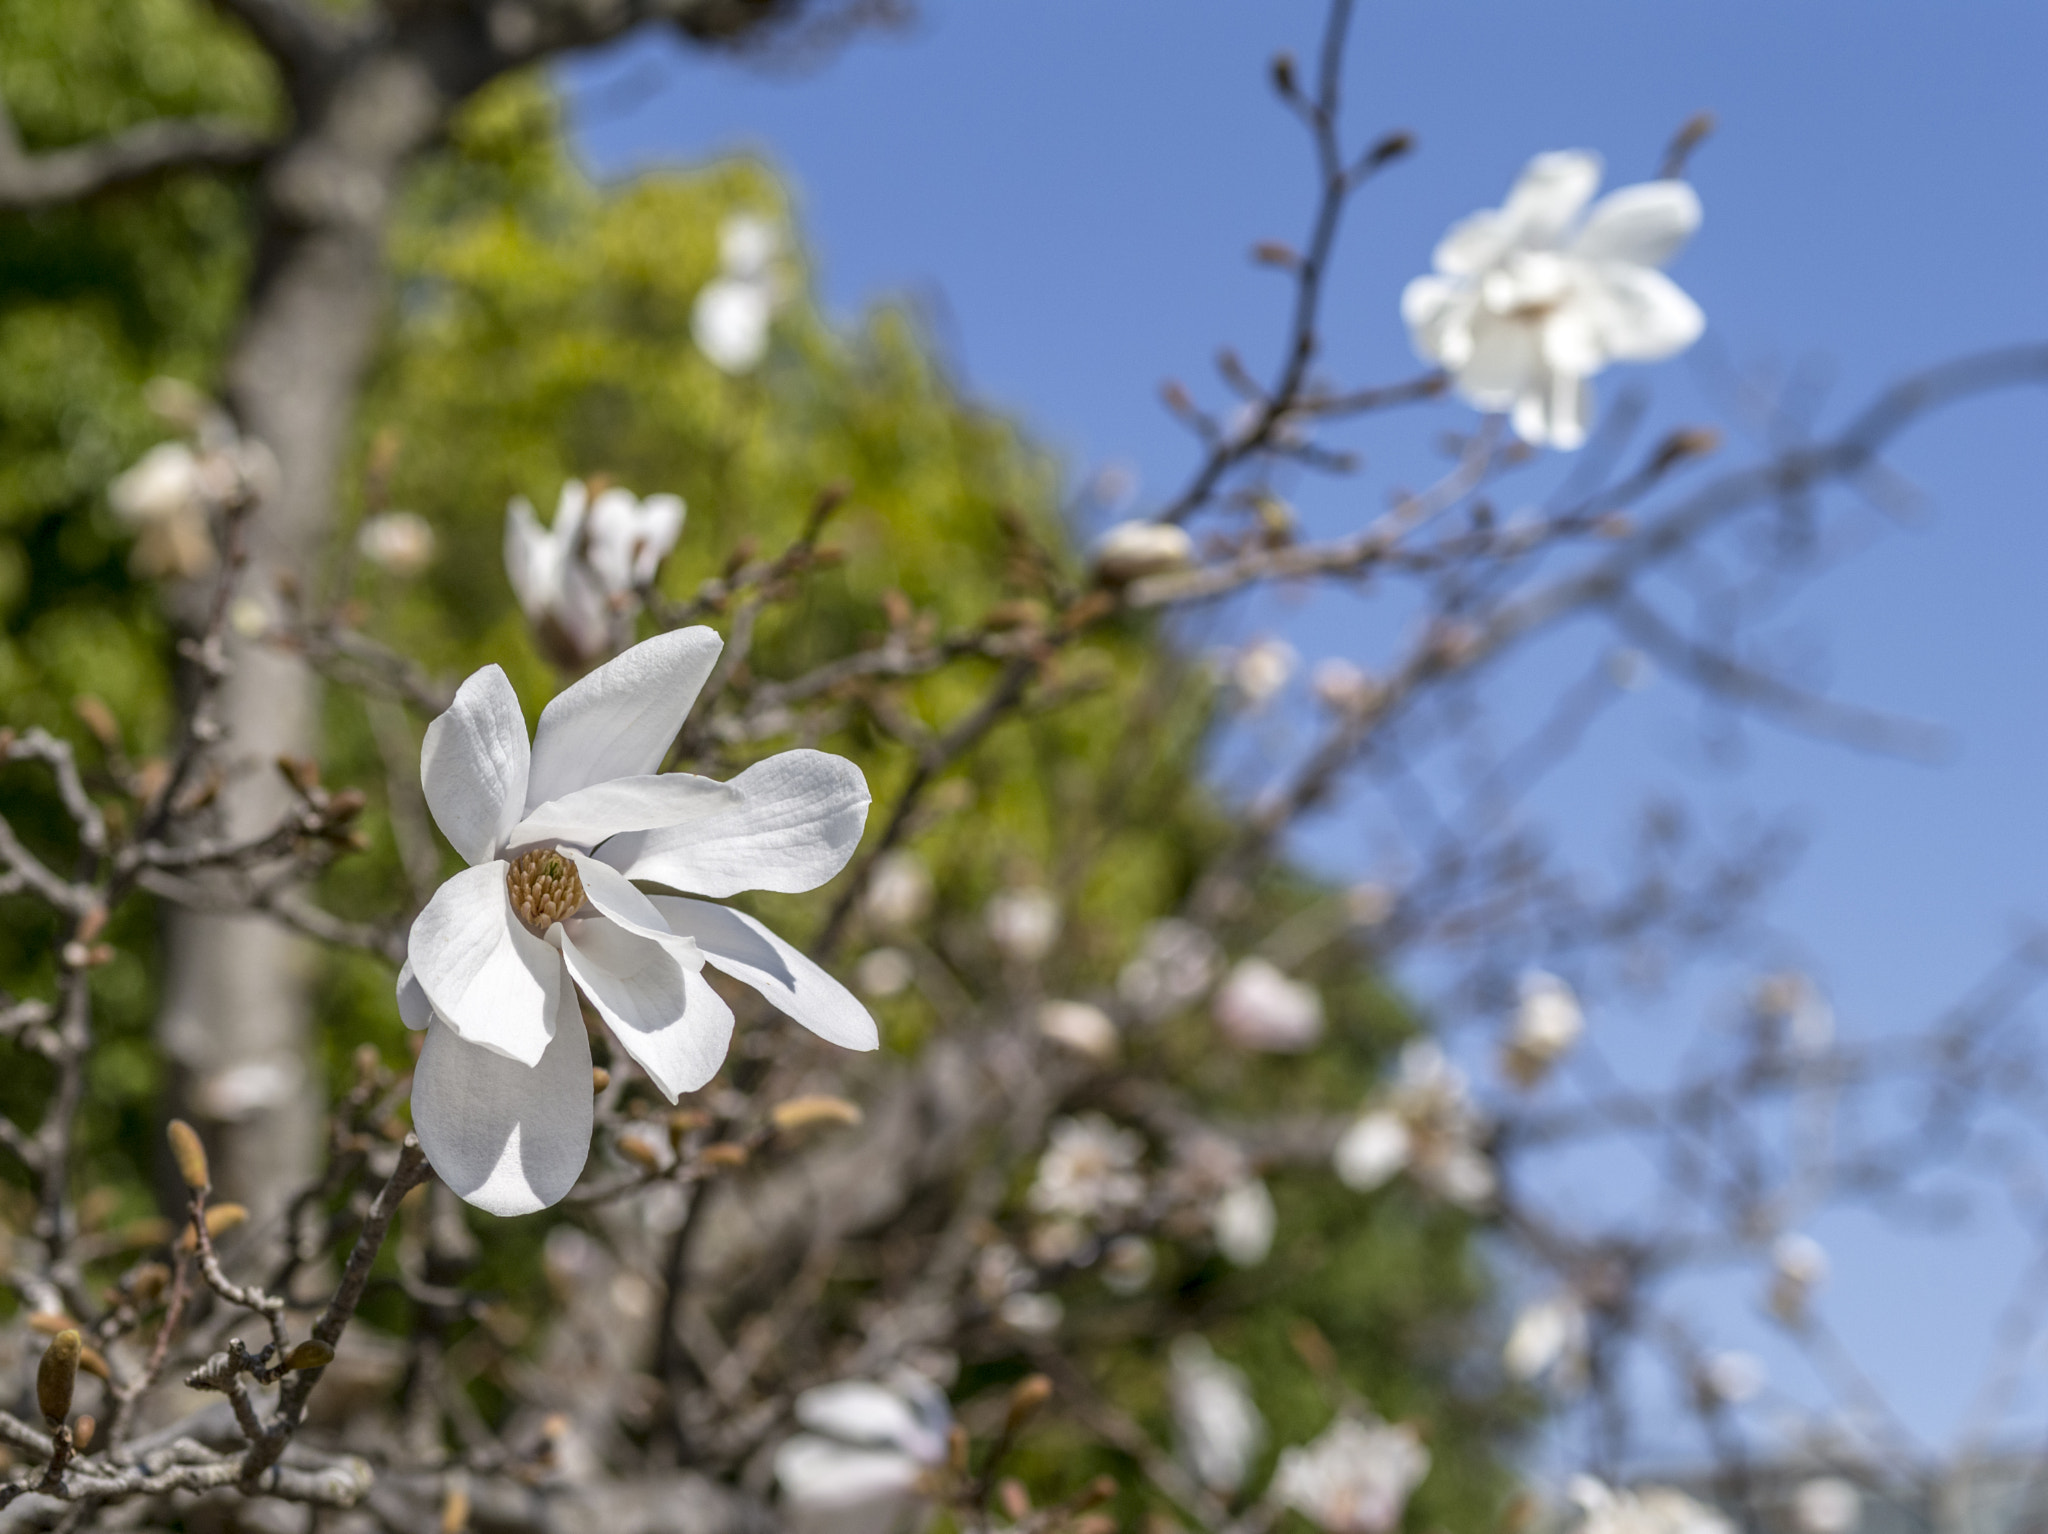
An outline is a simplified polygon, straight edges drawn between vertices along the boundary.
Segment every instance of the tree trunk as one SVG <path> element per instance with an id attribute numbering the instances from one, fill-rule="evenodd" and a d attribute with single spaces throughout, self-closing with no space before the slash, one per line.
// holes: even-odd
<path id="1" fill-rule="evenodd" d="M 359 56 L 319 94 L 295 138 L 269 168 L 260 188 L 261 243 L 247 317 L 227 367 L 227 400 L 243 431 L 263 442 L 277 458 L 281 480 L 249 527 L 249 562 L 241 593 L 275 610 L 280 579 L 296 579 L 306 592 L 333 533 L 336 479 L 351 431 L 357 390 L 382 316 L 387 220 L 409 161 L 441 130 L 450 101 L 420 59 L 390 52 Z M 158 1039 L 171 1065 L 171 1110 L 196 1122 L 209 1142 L 220 1196 L 246 1203 L 259 1222 L 275 1214 L 313 1174 L 322 1135 L 323 1104 L 310 1020 L 311 946 L 260 917 L 218 917 L 173 909 L 166 934 L 169 958 Z M 222 797 L 231 834 L 272 825 L 288 800 L 274 763 L 279 755 L 317 753 L 319 700 L 314 676 L 293 658 L 235 636 L 220 714 L 226 728 L 217 763 L 236 788 Z"/>

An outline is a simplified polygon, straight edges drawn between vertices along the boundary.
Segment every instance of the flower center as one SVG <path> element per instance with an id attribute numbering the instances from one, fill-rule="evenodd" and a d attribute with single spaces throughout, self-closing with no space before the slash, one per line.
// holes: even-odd
<path id="1" fill-rule="evenodd" d="M 538 935 L 544 933 L 550 926 L 575 912 L 585 902 L 584 890 L 573 862 L 557 850 L 542 848 L 525 853 L 510 865 L 507 881 L 511 903 L 523 922 Z"/>

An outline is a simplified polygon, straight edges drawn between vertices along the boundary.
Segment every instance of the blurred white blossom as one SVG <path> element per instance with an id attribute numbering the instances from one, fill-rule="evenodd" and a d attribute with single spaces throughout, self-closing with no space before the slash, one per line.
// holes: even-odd
<path id="1" fill-rule="evenodd" d="M 1242 1047 L 1268 1052 L 1291 1053 L 1308 1050 L 1321 1040 L 1325 1024 L 1322 997 L 1312 985 L 1293 979 L 1264 958 L 1250 956 L 1235 965 L 1217 993 L 1213 1006 L 1215 1016 L 1226 1037 Z"/>
<path id="2" fill-rule="evenodd" d="M 357 548 L 362 557 L 391 574 L 402 577 L 412 577 L 423 573 L 433 561 L 437 543 L 433 527 L 424 517 L 410 511 L 389 511 L 370 517 L 360 527 L 357 537 Z"/>
<path id="3" fill-rule="evenodd" d="M 1117 1056 L 1120 1042 L 1115 1022 L 1099 1008 L 1087 1003 L 1068 1000 L 1054 1000 L 1042 1004 L 1038 1014 L 1040 1031 L 1046 1037 L 1087 1058 L 1106 1063 Z"/>
<path id="4" fill-rule="evenodd" d="M 1366 709 L 1377 695 L 1377 688 L 1367 673 L 1353 662 L 1339 657 L 1331 657 L 1318 662 L 1312 676 L 1312 688 L 1318 700 L 1327 707 L 1340 713 L 1358 713 Z"/>
<path id="5" fill-rule="evenodd" d="M 795 1402 L 795 1416 L 804 1429 L 777 1448 L 773 1469 L 782 1494 L 785 1523 L 796 1534 L 890 1534 L 909 1520 L 934 1487 L 934 1473 L 946 1464 L 952 1418 L 944 1393 L 928 1380 L 904 1370 L 887 1384 L 852 1379 L 802 1392 Z"/>
<path id="6" fill-rule="evenodd" d="M 1862 1494 L 1854 1483 L 1839 1476 L 1822 1476 L 1805 1481 L 1795 1491 L 1792 1503 L 1793 1522 L 1798 1534 L 1849 1534 L 1860 1524 L 1862 1516 Z"/>
<path id="7" fill-rule="evenodd" d="M 1540 1083 L 1559 1059 L 1577 1042 L 1584 1030 L 1584 1016 L 1579 1000 L 1570 985 L 1553 974 L 1532 970 L 1521 978 L 1519 1000 L 1503 1050 L 1503 1069 L 1515 1083 L 1527 1089 Z"/>
<path id="8" fill-rule="evenodd" d="M 1102 1268 L 1103 1283 L 1114 1293 L 1128 1297 L 1139 1293 L 1149 1286 L 1156 1273 L 1158 1264 L 1156 1249 L 1151 1241 L 1141 1236 L 1126 1233 L 1111 1240 L 1105 1250 Z"/>
<path id="9" fill-rule="evenodd" d="M 1447 369 L 1459 393 L 1482 411 L 1509 413 L 1516 433 L 1529 443 L 1572 450 L 1584 443 L 1592 414 L 1589 380 L 1612 362 L 1659 360 L 1686 349 L 1702 332 L 1705 321 L 1697 305 L 1659 270 L 1679 252 L 1701 221 L 1699 197 L 1683 180 L 1665 180 L 1624 187 L 1587 208 L 1601 178 L 1601 160 L 1589 151 L 1557 151 L 1532 158 L 1501 208 L 1478 212 L 1453 225 L 1433 253 L 1435 273 L 1409 282 L 1400 304 L 1417 353 Z"/>
<path id="10" fill-rule="evenodd" d="M 1815 981 L 1799 972 L 1786 972 L 1765 977 L 1756 988 L 1752 1005 L 1761 1018 L 1781 1029 L 1785 1044 L 1794 1055 L 1809 1058 L 1825 1053 L 1833 1042 L 1835 1027 L 1834 1011 Z"/>
<path id="11" fill-rule="evenodd" d="M 506 571 L 522 608 L 542 644 L 559 663 L 576 670 L 615 653 L 629 644 L 642 593 L 680 537 L 685 518 L 684 502 L 672 495 L 637 496 L 617 486 L 604 489 L 593 499 L 581 480 L 564 484 L 552 526 L 543 529 L 529 500 L 516 496 L 508 505 L 504 547 Z"/>
<path id="12" fill-rule="evenodd" d="M 1427 1474 L 1431 1456 L 1412 1427 L 1347 1415 L 1337 1419 L 1309 1446 L 1288 1448 L 1280 1458 L 1272 1486 L 1278 1499 L 1328 1534 L 1385 1534 L 1399 1524 L 1413 1490 Z"/>
<path id="13" fill-rule="evenodd" d="M 1368 1192 L 1405 1170 L 1433 1194 L 1461 1207 L 1476 1208 L 1491 1199 L 1496 1186 L 1495 1172 L 1481 1145 L 1488 1128 L 1470 1099 L 1465 1075 L 1426 1039 L 1404 1047 L 1393 1081 L 1375 1096 L 1373 1103 L 1341 1138 L 1332 1157 L 1338 1177 L 1349 1187 Z"/>
<path id="14" fill-rule="evenodd" d="M 933 881 L 924 863 L 914 852 L 898 848 L 885 853 L 875 861 L 862 897 L 862 908 L 869 921 L 886 930 L 897 930 L 914 926 L 930 912 L 933 895 Z"/>
<path id="15" fill-rule="evenodd" d="M 1764 1365 L 1753 1354 L 1731 1350 L 1717 1353 L 1706 1359 L 1701 1368 L 1700 1388 L 1719 1404 L 1740 1405 L 1760 1394 L 1767 1377 Z"/>
<path id="16" fill-rule="evenodd" d="M 1284 641 L 1269 637 L 1257 640 L 1238 651 L 1230 665 L 1229 674 L 1231 685 L 1247 706 L 1253 709 L 1262 708 L 1278 695 L 1293 675 L 1299 663 L 1298 653 Z"/>
<path id="17" fill-rule="evenodd" d="M 876 948 L 863 955 L 854 967 L 854 985 L 864 995 L 884 999 L 901 994 L 909 988 L 915 979 L 915 968 L 910 956 L 898 948 L 886 946 Z"/>
<path id="18" fill-rule="evenodd" d="M 1213 983 L 1220 963 L 1220 950 L 1214 939 L 1199 926 L 1176 918 L 1164 918 L 1150 923 L 1141 936 L 1136 954 L 1121 970 L 1117 984 L 1119 997 L 1145 1020 L 1154 1022 L 1200 999 Z"/>
<path id="19" fill-rule="evenodd" d="M 1277 1209 L 1266 1182 L 1257 1178 L 1247 1178 L 1232 1185 L 1218 1199 L 1211 1213 L 1212 1232 L 1218 1249 L 1227 1260 L 1239 1267 L 1253 1267 L 1263 1262 L 1270 1253 L 1277 1230 Z"/>
<path id="20" fill-rule="evenodd" d="M 1040 888 L 1029 887 L 1001 891 L 990 900 L 985 912 L 986 925 L 991 939 L 1004 957 L 1020 963 L 1035 963 L 1049 953 L 1058 936 L 1061 924 L 1061 914 L 1058 902 L 1050 892 Z"/>
<path id="21" fill-rule="evenodd" d="M 743 374 L 757 367 L 766 354 L 771 322 L 789 284 L 780 264 L 783 241 L 776 227 L 757 215 L 737 214 L 726 218 L 720 229 L 720 273 L 698 293 L 692 312 L 692 336 L 701 352 L 719 369 L 729 374 Z"/>
<path id="22" fill-rule="evenodd" d="M 185 431 L 188 439 L 157 444 L 107 486 L 108 502 L 118 518 L 136 532 L 131 565 L 144 578 L 188 578 L 209 573 L 219 561 L 213 534 L 213 519 L 231 507 L 256 502 L 274 490 L 279 469 L 262 443 L 242 436 L 227 413 L 191 386 L 175 379 L 157 378 L 144 391 L 153 409 Z"/>
<path id="23" fill-rule="evenodd" d="M 1191 536 L 1182 528 L 1169 522 L 1127 521 L 1113 525 L 1096 540 L 1089 554 L 1096 577 L 1108 584 L 1120 585 L 1143 577 L 1187 568 L 1194 563 L 1195 547 Z"/>
<path id="24" fill-rule="evenodd" d="M 1588 1324 L 1584 1306 L 1573 1294 L 1565 1293 L 1534 1302 L 1519 1312 L 1503 1348 L 1503 1362 L 1510 1376 L 1527 1383 L 1549 1376 L 1561 1389 L 1573 1389 L 1582 1380 L 1587 1356 Z"/>
<path id="25" fill-rule="evenodd" d="M 1769 1301 L 1773 1313 L 1790 1325 L 1803 1321 L 1812 1292 L 1828 1275 L 1827 1253 L 1815 1239 L 1802 1233 L 1792 1232 L 1780 1236 L 1773 1245 L 1771 1255 L 1772 1271 Z"/>
<path id="26" fill-rule="evenodd" d="M 1655 1486 L 1619 1492 L 1590 1477 L 1580 1476 L 1572 1481 L 1571 1495 L 1583 1513 L 1575 1534 L 1734 1534 L 1733 1526 L 1720 1513 L 1673 1489 Z"/>
<path id="27" fill-rule="evenodd" d="M 1176 1340 L 1170 1352 L 1169 1393 L 1174 1417 L 1179 1457 L 1201 1484 L 1226 1496 L 1240 1490 L 1265 1440 L 1265 1426 L 1242 1371 L 1217 1357 L 1204 1338 L 1189 1334 Z"/>
<path id="28" fill-rule="evenodd" d="M 1134 1209 L 1144 1200 L 1146 1182 L 1138 1169 L 1144 1150 L 1142 1139 L 1133 1131 L 1119 1127 L 1099 1113 L 1063 1118 L 1054 1124 L 1026 1200 L 1037 1214 L 1068 1215 L 1087 1221 L 1111 1220 Z"/>

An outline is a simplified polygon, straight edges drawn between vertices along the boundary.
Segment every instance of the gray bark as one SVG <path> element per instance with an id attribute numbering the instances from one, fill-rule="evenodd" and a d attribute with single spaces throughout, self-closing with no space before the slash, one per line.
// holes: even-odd
<path id="1" fill-rule="evenodd" d="M 262 245 L 251 305 L 226 373 L 228 401 L 244 431 L 268 445 L 280 468 L 278 486 L 250 523 L 244 594 L 274 603 L 281 577 L 308 583 L 334 525 L 336 479 L 351 429 L 356 392 L 378 327 L 384 291 L 384 243 L 389 214 L 408 163 L 440 130 L 452 102 L 423 62 L 400 51 L 364 53 L 318 94 L 314 116 L 266 169 L 261 186 Z M 262 918 L 173 910 L 167 922 L 168 965 L 159 1039 L 172 1067 L 173 1111 L 194 1120 L 209 1142 L 221 1194 L 249 1205 L 259 1221 L 274 1214 L 315 1169 L 323 1106 L 312 1054 L 308 981 L 314 958 L 308 943 Z M 276 821 L 288 792 L 272 765 L 281 754 L 316 755 L 318 696 L 311 673 L 293 658 L 236 638 L 220 711 L 227 732 L 220 765 L 241 781 L 223 800 L 230 833 L 253 833 Z M 239 1095 L 228 1089 L 238 1080 L 270 1091 Z"/>

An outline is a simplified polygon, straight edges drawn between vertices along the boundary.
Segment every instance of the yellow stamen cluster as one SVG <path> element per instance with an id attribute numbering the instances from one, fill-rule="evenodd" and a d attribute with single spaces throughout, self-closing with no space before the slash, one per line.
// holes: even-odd
<path id="1" fill-rule="evenodd" d="M 523 922 L 537 934 L 544 934 L 550 926 L 574 913 L 584 902 L 585 894 L 573 862 L 559 851 L 543 848 L 526 852 L 511 864 L 507 878 L 510 901 Z"/>

